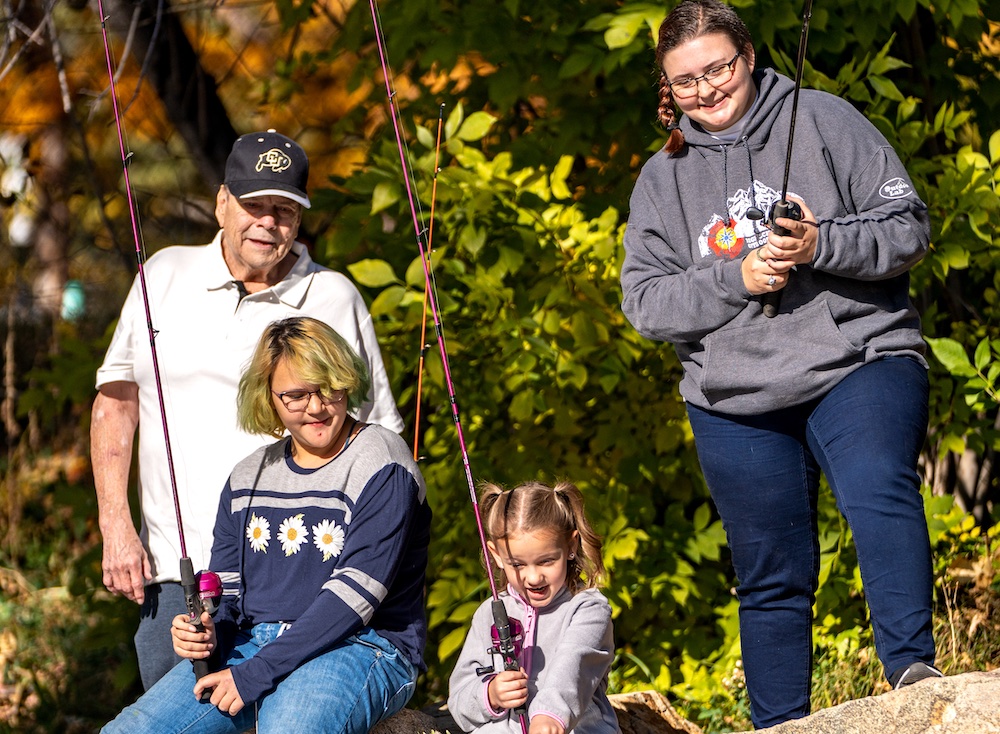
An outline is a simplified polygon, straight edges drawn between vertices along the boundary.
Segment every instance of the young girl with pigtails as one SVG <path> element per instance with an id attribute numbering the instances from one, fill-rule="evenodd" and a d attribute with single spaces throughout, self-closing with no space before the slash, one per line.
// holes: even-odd
<path id="1" fill-rule="evenodd" d="M 489 483 L 481 488 L 479 502 L 490 551 L 507 590 L 499 595 L 513 624 L 516 619 L 522 631 L 518 670 L 505 670 L 491 633 L 494 622 L 489 600 L 477 610 L 450 683 L 449 710 L 459 727 L 465 731 L 521 733 L 521 716 L 514 711 L 524 706 L 530 734 L 613 734 L 620 729 L 606 692 L 614 645 L 610 606 L 598 588 L 605 578 L 600 541 L 585 517 L 582 492 L 572 484 L 563 482 L 552 487 L 532 481 L 508 490 Z"/>

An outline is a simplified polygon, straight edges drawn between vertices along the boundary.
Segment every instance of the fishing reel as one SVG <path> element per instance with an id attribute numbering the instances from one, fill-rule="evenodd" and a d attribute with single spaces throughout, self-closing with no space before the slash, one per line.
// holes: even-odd
<path id="1" fill-rule="evenodd" d="M 218 574 L 209 570 L 205 570 L 197 573 L 195 577 L 198 587 L 198 597 L 203 611 L 207 611 L 210 615 L 214 616 L 220 605 L 221 599 L 223 592 L 222 583 Z"/>
<path id="2" fill-rule="evenodd" d="M 776 223 L 777 218 L 787 218 L 801 221 L 803 215 L 800 204 L 783 197 L 774 203 L 767 217 L 768 226 L 771 231 L 780 236 L 786 236 L 792 234 L 790 230 Z M 763 313 L 768 318 L 775 317 L 780 307 L 781 297 L 781 291 L 767 292 L 761 296 Z M 760 220 L 764 218 L 763 211 L 753 206 L 746 214 L 747 218 L 753 220 Z"/>
<path id="3" fill-rule="evenodd" d="M 497 624 L 491 625 L 491 636 L 493 644 L 485 650 L 489 656 L 499 655 L 504 660 L 504 670 L 517 670 L 520 666 L 518 661 L 523 647 L 524 634 L 522 624 L 516 619 L 508 619 L 505 609 L 502 618 L 496 618 Z M 476 669 L 477 676 L 487 675 L 495 673 L 495 666 L 483 666 Z"/>
<path id="4" fill-rule="evenodd" d="M 185 555 L 180 560 L 181 585 L 190 622 L 199 632 L 205 630 L 201 620 L 202 611 L 208 611 L 212 615 L 218 608 L 222 593 L 222 585 L 220 577 L 215 572 L 205 571 L 194 574 L 191 559 Z M 196 678 L 199 680 L 209 673 L 209 661 L 204 659 L 192 659 L 192 664 Z M 202 690 L 201 701 L 208 702 L 211 697 L 211 689 Z"/>
<path id="5" fill-rule="evenodd" d="M 776 218 L 787 218 L 797 220 L 802 220 L 802 212 L 801 207 L 797 202 L 782 198 L 773 204 L 767 216 L 767 224 L 769 229 L 779 236 L 786 236 L 792 233 L 786 228 L 776 224 Z M 756 207 L 751 207 L 746 214 L 747 219 L 758 221 L 765 218 L 764 212 Z"/>

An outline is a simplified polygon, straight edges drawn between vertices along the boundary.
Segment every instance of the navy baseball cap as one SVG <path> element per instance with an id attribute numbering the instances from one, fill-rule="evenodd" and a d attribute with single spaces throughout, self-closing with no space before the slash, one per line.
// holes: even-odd
<path id="1" fill-rule="evenodd" d="M 269 195 L 281 196 L 297 202 L 307 209 L 311 206 L 306 190 L 309 170 L 308 159 L 302 147 L 289 138 L 270 129 L 266 131 L 246 134 L 237 139 L 227 160 L 224 184 L 238 199 Z"/>

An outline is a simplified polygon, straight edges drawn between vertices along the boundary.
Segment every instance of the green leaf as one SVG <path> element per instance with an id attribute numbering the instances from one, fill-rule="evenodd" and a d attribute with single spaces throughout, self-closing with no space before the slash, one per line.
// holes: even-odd
<path id="1" fill-rule="evenodd" d="M 466 635 L 466 631 L 464 627 L 458 627 L 447 634 L 441 641 L 438 646 L 438 659 L 443 661 L 448 659 L 451 655 L 458 651 L 464 643 Z"/>
<path id="2" fill-rule="evenodd" d="M 464 109 L 462 103 L 458 102 L 449 114 L 445 123 L 445 129 L 444 131 L 445 139 L 450 141 L 462 123 L 464 116 Z"/>
<path id="3" fill-rule="evenodd" d="M 564 155 L 560 159 L 550 176 L 550 183 L 553 196 L 558 199 L 567 199 L 571 197 L 571 193 L 566 183 L 566 180 L 570 173 L 572 168 L 574 157 L 569 155 Z"/>
<path id="4" fill-rule="evenodd" d="M 527 421 L 533 414 L 533 404 L 534 396 L 530 390 L 524 389 L 516 393 L 511 401 L 508 409 L 510 414 L 515 420 L 522 421 Z"/>
<path id="5" fill-rule="evenodd" d="M 976 349 L 974 356 L 974 364 L 978 371 L 984 372 L 991 361 L 992 355 L 989 339 L 984 339 L 979 344 Z"/>
<path id="6" fill-rule="evenodd" d="M 873 76 L 869 78 L 869 82 L 877 94 L 881 97 L 900 102 L 904 101 L 904 97 L 894 83 L 890 80 L 884 77 L 878 76 Z"/>
<path id="7" fill-rule="evenodd" d="M 376 288 L 399 282 L 390 264 L 383 260 L 365 259 L 348 265 L 347 269 L 355 280 L 360 284 L 367 287 Z"/>
<path id="8" fill-rule="evenodd" d="M 959 455 L 963 454 L 966 448 L 966 444 L 962 437 L 954 434 L 946 434 L 942 440 L 940 447 L 942 451 L 949 451 L 955 454 Z"/>
<path id="9" fill-rule="evenodd" d="M 372 195 L 372 204 L 370 213 L 375 214 L 384 210 L 399 201 L 400 197 L 400 187 L 396 182 L 384 181 L 377 184 L 374 189 Z"/>
<path id="10" fill-rule="evenodd" d="M 374 300 L 369 310 L 372 316 L 377 317 L 389 315 L 395 311 L 399 306 L 406 294 L 406 290 L 403 286 L 393 285 L 383 290 Z"/>
<path id="11" fill-rule="evenodd" d="M 704 530 L 708 525 L 711 518 L 711 507 L 706 503 L 701 505 L 696 509 L 693 521 L 692 528 L 697 532 Z"/>
<path id="12" fill-rule="evenodd" d="M 949 338 L 937 338 L 925 337 L 934 355 L 947 371 L 953 375 L 961 377 L 974 377 L 976 372 L 963 346 L 958 342 Z"/>
<path id="13" fill-rule="evenodd" d="M 487 134 L 489 130 L 498 118 L 495 116 L 483 111 L 477 111 L 464 120 L 456 135 L 459 139 L 467 142 L 471 142 L 480 140 Z"/>
<path id="14" fill-rule="evenodd" d="M 420 125 L 415 125 L 416 136 L 419 143 L 426 148 L 430 149 L 434 149 L 436 145 L 435 141 L 435 137 L 427 127 Z"/>

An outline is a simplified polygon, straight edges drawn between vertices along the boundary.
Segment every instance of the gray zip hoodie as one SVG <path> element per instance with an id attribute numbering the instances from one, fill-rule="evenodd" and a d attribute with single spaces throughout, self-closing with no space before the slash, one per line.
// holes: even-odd
<path id="1" fill-rule="evenodd" d="M 890 355 L 912 357 L 926 366 L 918 313 L 909 298 L 909 269 L 923 257 L 930 239 L 928 215 L 898 157 L 878 130 L 846 101 L 818 90 L 800 91 L 788 193 L 803 198 L 818 220 L 818 244 L 812 264 L 797 266 L 783 290 L 779 314 L 773 318 L 764 317 L 760 299 L 747 292 L 741 274 L 741 260 L 767 240 L 767 229 L 745 216 L 752 206 L 766 212 L 780 198 L 794 87 L 792 81 L 768 68 L 754 73 L 759 92 L 735 143 L 725 145 L 684 116 L 680 124 L 687 144 L 674 155 L 658 152 L 644 165 L 633 191 L 624 242 L 626 254 L 622 269 L 623 311 L 638 332 L 649 338 L 673 343 L 685 370 L 680 386 L 682 397 L 700 407 L 734 415 L 756 414 L 802 403 L 822 395 L 861 365 Z M 736 232 L 722 226 L 730 217 Z"/>
<path id="2" fill-rule="evenodd" d="M 617 717 L 607 697 L 608 673 L 614 657 L 613 631 L 610 605 L 597 589 L 586 589 L 574 595 L 566 587 L 545 607 L 534 609 L 509 586 L 500 596 L 511 619 L 521 622 L 524 635 L 519 660 L 528 677 L 528 719 L 543 713 L 561 722 L 567 734 L 616 734 L 619 730 Z M 494 710 L 489 702 L 487 688 L 495 673 L 477 673 L 478 668 L 493 665 L 496 672 L 503 671 L 503 660 L 486 652 L 491 646 L 492 611 L 489 600 L 477 609 L 457 664 L 450 678 L 448 704 L 449 712 L 463 731 L 489 732 L 493 734 L 521 734 L 520 718 L 506 710 Z"/>

